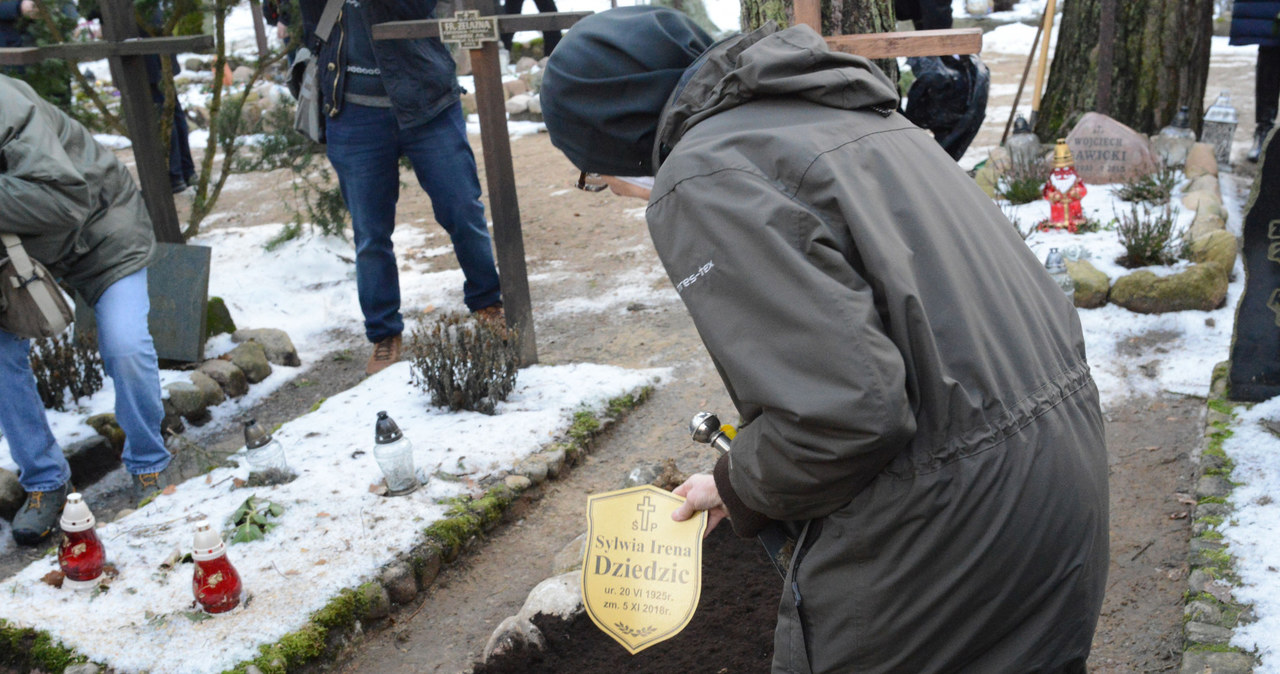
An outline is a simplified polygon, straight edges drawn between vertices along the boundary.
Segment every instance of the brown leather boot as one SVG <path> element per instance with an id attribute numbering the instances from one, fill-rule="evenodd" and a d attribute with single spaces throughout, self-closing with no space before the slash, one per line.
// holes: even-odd
<path id="1" fill-rule="evenodd" d="M 381 371 L 399 360 L 401 355 L 402 335 L 395 335 L 374 344 L 374 348 L 366 367 L 366 375 L 372 375 Z"/>
<path id="2" fill-rule="evenodd" d="M 505 314 L 502 301 L 500 301 L 492 305 L 476 310 L 473 314 L 477 319 L 488 324 L 492 327 L 499 328 L 506 328 L 506 323 Z"/>

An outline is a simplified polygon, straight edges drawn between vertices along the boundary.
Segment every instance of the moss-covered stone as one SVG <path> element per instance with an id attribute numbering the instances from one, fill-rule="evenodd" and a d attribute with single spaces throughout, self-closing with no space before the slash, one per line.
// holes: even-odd
<path id="1" fill-rule="evenodd" d="M 1187 236 L 1193 240 L 1216 231 L 1225 230 L 1228 214 L 1224 207 L 1219 203 L 1206 202 L 1201 203 L 1197 209 L 1194 219 L 1187 231 Z"/>
<path id="2" fill-rule="evenodd" d="M 1196 143 L 1188 151 L 1186 162 L 1184 166 L 1184 173 L 1188 179 L 1194 179 L 1204 175 L 1218 176 L 1218 165 L 1214 153 L 1213 145 L 1205 143 Z"/>
<path id="3" fill-rule="evenodd" d="M 1159 277 L 1149 271 L 1141 270 L 1115 280 L 1110 292 L 1110 301 L 1135 312 L 1148 314 L 1190 310 L 1210 311 L 1223 305 L 1226 297 L 1228 284 L 1227 274 L 1216 264 L 1196 264 L 1182 272 L 1163 277 Z"/>
<path id="4" fill-rule="evenodd" d="M 1086 260 L 1066 260 L 1067 270 L 1075 285 L 1073 297 L 1074 305 L 1079 308 L 1097 308 L 1105 305 L 1110 289 L 1110 279 L 1103 273 Z"/>
<path id="5" fill-rule="evenodd" d="M 206 311 L 206 339 L 216 335 L 234 333 L 237 328 L 223 299 L 215 296 L 208 299 Z"/>
<path id="6" fill-rule="evenodd" d="M 11 667 L 23 670 L 61 672 L 70 665 L 87 662 L 87 658 L 77 654 L 71 649 L 54 640 L 48 633 L 28 628 L 19 628 L 4 620 L 0 620 L 0 667 L 5 668 Z"/>
<path id="7" fill-rule="evenodd" d="M 95 430 L 98 434 L 108 439 L 114 449 L 122 453 L 125 441 L 125 434 L 118 424 L 113 413 L 104 413 L 89 417 L 85 423 Z"/>
<path id="8" fill-rule="evenodd" d="M 1192 262 L 1217 264 L 1229 275 L 1234 268 L 1238 249 L 1238 240 L 1234 235 L 1225 230 L 1218 230 L 1203 235 L 1192 240 L 1189 246 L 1189 258 Z"/>

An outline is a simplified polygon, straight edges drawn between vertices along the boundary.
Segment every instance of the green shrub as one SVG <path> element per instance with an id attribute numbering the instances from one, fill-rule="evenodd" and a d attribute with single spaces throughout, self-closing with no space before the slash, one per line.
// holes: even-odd
<path id="1" fill-rule="evenodd" d="M 500 325 L 475 319 L 460 313 L 452 313 L 431 324 L 420 326 L 413 331 L 409 345 L 413 384 L 431 395 L 432 403 L 455 411 L 462 409 L 493 414 L 497 403 L 506 399 L 515 384 L 519 360 L 516 348 L 516 332 Z"/>

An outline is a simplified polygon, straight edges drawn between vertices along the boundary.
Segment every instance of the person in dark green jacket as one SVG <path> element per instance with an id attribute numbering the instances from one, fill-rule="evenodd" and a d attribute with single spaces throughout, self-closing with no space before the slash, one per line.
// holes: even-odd
<path id="1" fill-rule="evenodd" d="M 789 673 L 1084 672 L 1105 588 L 1109 557 L 1107 459 L 1101 410 L 1075 309 L 995 205 L 927 134 L 897 113 L 898 90 L 868 59 L 829 51 L 821 37 L 804 25 L 779 31 L 772 25 L 713 44 L 682 14 L 653 7 L 625 7 L 587 17 L 570 30 L 549 60 L 540 96 L 551 141 L 582 171 L 649 199 L 646 215 L 652 241 L 738 409 L 740 429 L 712 474 L 695 475 L 674 492 L 687 498 L 675 519 L 708 510 L 712 526 L 727 516 L 738 535 L 753 536 L 765 526 L 783 526 L 797 535 L 778 609 L 772 671 Z M 655 176 L 651 191 L 619 179 L 624 176 Z"/>
<path id="2" fill-rule="evenodd" d="M 99 350 L 114 387 L 116 418 L 126 435 L 123 460 L 133 479 L 134 495 L 138 500 L 165 487 L 170 457 L 159 430 L 163 415 L 156 354 L 147 326 L 148 304 L 146 268 L 155 248 L 154 232 L 137 187 L 124 165 L 107 149 L 96 142 L 89 131 L 37 95 L 27 84 L 0 74 L 0 232 L 18 235 L 26 251 L 72 288 L 95 309 Z M 47 422 L 29 361 L 30 342 L 0 329 L 0 427 L 28 498 L 12 522 L 13 537 L 21 544 L 36 545 L 51 534 L 70 488 L 70 468 Z"/>

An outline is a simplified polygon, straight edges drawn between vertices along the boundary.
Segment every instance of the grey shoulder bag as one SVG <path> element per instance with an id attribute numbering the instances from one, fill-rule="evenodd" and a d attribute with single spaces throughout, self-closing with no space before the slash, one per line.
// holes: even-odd
<path id="1" fill-rule="evenodd" d="M 290 71 L 290 88 L 297 102 L 295 111 L 294 128 L 305 137 L 322 145 L 325 141 L 325 126 L 318 80 L 317 58 L 318 54 L 312 54 L 308 48 L 304 47 L 298 50 Z M 321 45 L 328 40 L 335 24 L 340 6 L 344 0 L 327 0 L 315 32 L 317 45 Z"/>
<path id="2" fill-rule="evenodd" d="M 19 237 L 13 234 L 2 233 L 0 239 L 3 243 L 5 256 L 0 259 L 0 329 L 22 338 L 30 339 L 58 336 L 72 321 L 74 316 L 54 278 L 40 262 L 29 257 L 22 245 Z"/>

